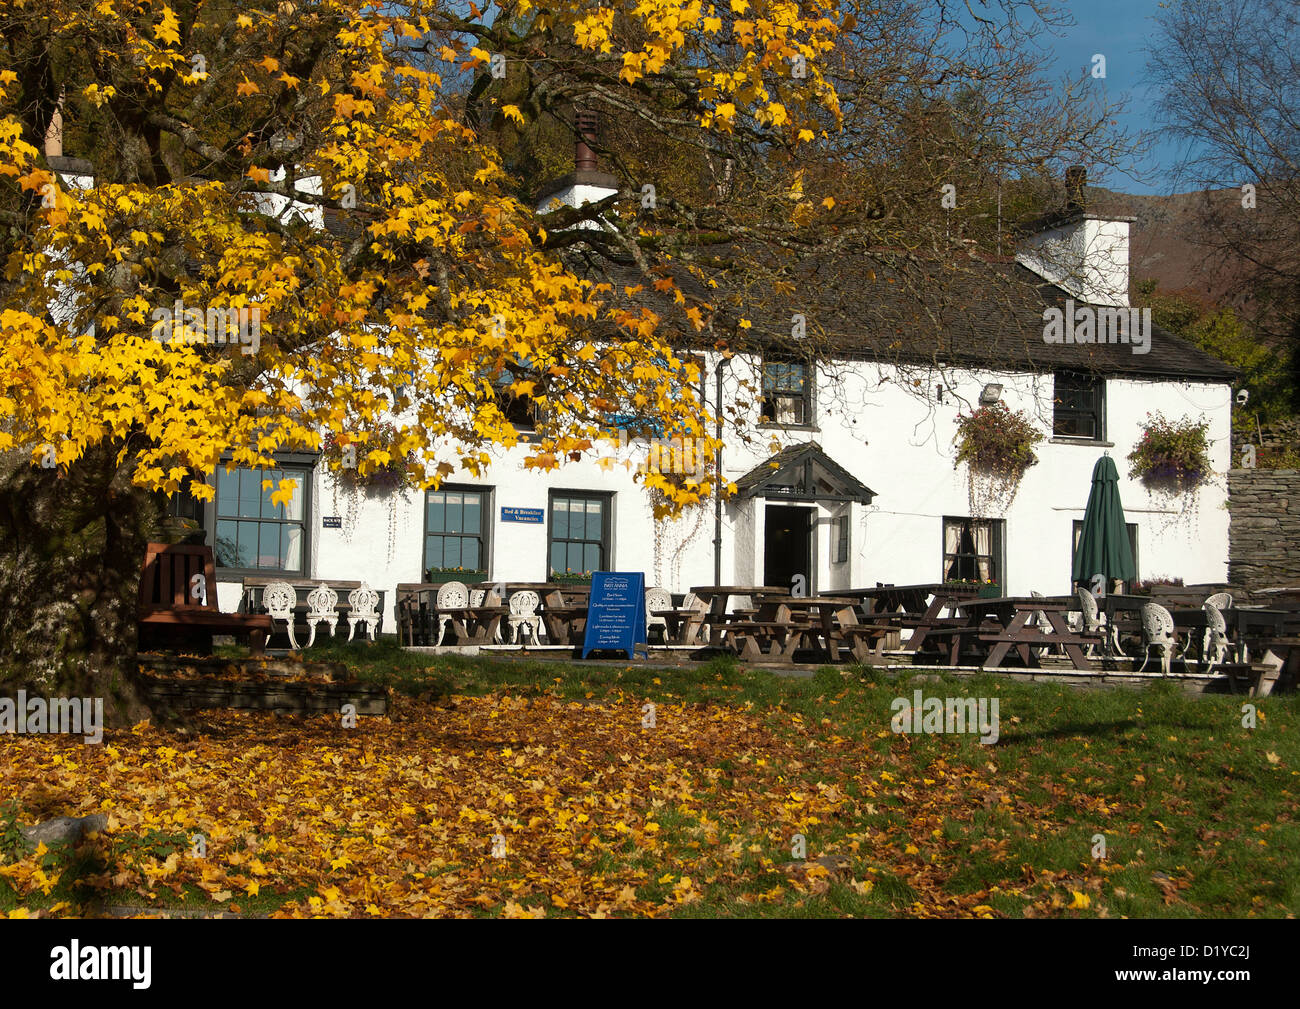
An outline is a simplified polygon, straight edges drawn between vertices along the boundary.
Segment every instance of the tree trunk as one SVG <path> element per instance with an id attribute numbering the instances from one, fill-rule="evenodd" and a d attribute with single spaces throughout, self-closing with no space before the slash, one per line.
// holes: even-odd
<path id="1" fill-rule="evenodd" d="M 44 697 L 103 698 L 106 724 L 127 726 L 152 715 L 140 691 L 136 655 L 138 583 L 146 544 L 160 532 L 161 511 L 154 497 L 130 484 L 128 460 L 119 466 L 115 447 L 94 449 L 65 474 L 32 465 L 27 451 L 0 453 L 0 696 L 13 697 L 20 688 Z"/>

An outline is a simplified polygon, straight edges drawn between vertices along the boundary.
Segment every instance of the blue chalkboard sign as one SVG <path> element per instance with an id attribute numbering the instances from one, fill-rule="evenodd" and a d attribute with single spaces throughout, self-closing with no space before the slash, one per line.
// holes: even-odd
<path id="1" fill-rule="evenodd" d="M 629 659 L 634 658 L 636 649 L 645 651 L 648 659 L 645 599 L 644 573 L 594 572 L 592 578 L 582 655 L 584 659 L 593 651 L 623 651 Z"/>

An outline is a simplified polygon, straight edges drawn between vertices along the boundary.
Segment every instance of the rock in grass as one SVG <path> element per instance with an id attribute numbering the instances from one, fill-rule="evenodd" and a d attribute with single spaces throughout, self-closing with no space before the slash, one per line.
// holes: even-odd
<path id="1" fill-rule="evenodd" d="M 20 832 L 26 842 L 34 848 L 43 842 L 47 847 L 57 844 L 77 844 L 89 833 L 107 830 L 108 818 L 103 814 L 92 814 L 81 817 L 58 817 L 33 826 L 20 828 Z"/>

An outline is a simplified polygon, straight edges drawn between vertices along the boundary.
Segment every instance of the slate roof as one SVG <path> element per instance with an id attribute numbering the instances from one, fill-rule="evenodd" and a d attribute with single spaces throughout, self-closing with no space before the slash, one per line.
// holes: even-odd
<path id="1" fill-rule="evenodd" d="M 776 294 L 767 283 L 750 291 L 724 275 L 715 291 L 679 270 L 676 277 L 687 296 L 708 301 L 723 310 L 714 332 L 729 332 L 739 317 L 750 319 L 752 328 L 739 331 L 757 347 L 797 348 L 790 335 L 792 314 L 804 314 L 811 347 L 839 358 L 915 364 L 930 363 L 996 371 L 1054 372 L 1063 370 L 1139 378 L 1233 383 L 1241 373 L 1193 344 L 1153 324 L 1149 353 L 1137 354 L 1125 344 L 1047 344 L 1043 337 L 1045 308 L 1063 308 L 1072 295 L 1013 260 L 993 260 L 971 257 L 944 263 L 885 253 L 880 258 L 895 261 L 886 267 L 868 256 L 808 257 L 785 273 L 794 293 Z M 565 255 L 580 274 L 611 283 L 620 297 L 624 284 L 646 286 L 633 300 L 670 319 L 676 311 L 669 296 L 652 290 L 631 265 L 579 261 L 572 252 Z"/>

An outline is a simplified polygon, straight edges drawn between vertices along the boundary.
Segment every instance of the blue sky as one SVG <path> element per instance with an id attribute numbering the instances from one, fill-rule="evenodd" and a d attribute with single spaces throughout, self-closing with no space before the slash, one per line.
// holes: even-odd
<path id="1" fill-rule="evenodd" d="M 1039 40 L 1050 47 L 1055 59 L 1055 78 L 1089 67 L 1094 53 L 1105 54 L 1107 79 L 1090 81 L 1093 87 L 1104 88 L 1110 101 L 1127 95 L 1129 110 L 1118 118 L 1119 126 L 1134 134 L 1157 128 L 1153 116 L 1154 90 L 1142 84 L 1147 62 L 1146 50 L 1156 27 L 1153 19 L 1161 7 L 1159 0 L 1076 0 L 1061 4 L 1072 13 L 1076 25 L 1061 30 L 1061 36 Z M 1141 194 L 1174 192 L 1176 187 L 1170 173 L 1181 153 L 1176 145 L 1157 139 L 1147 157 L 1134 166 L 1130 175 L 1091 169 L 1088 182 L 1120 191 Z"/>

